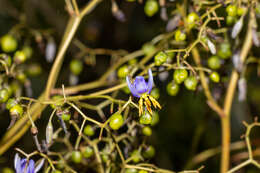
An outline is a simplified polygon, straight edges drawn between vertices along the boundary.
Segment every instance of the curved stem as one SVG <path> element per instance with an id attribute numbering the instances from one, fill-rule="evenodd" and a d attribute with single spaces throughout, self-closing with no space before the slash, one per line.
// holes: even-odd
<path id="1" fill-rule="evenodd" d="M 222 144 L 221 165 L 221 173 L 225 173 L 227 172 L 229 168 L 230 156 L 229 157 L 230 149 L 230 113 L 233 100 L 239 76 L 238 72 L 234 69 L 232 72 L 231 78 L 228 87 L 224 103 L 224 109 L 225 117 L 221 117 L 222 137 Z M 240 56 L 240 60 L 242 64 L 243 64 L 251 48 L 252 44 L 252 28 L 254 24 L 254 13 L 252 9 L 250 12 L 250 17 L 248 25 L 247 32 Z"/>

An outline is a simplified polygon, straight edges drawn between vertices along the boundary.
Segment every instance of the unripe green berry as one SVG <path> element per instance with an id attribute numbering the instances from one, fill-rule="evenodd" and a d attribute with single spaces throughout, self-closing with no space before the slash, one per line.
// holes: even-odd
<path id="1" fill-rule="evenodd" d="M 157 112 L 153 112 L 151 124 L 152 126 L 156 125 L 159 121 L 159 114 Z"/>
<path id="2" fill-rule="evenodd" d="M 186 40 L 186 34 L 180 30 L 177 30 L 175 33 L 175 40 L 178 41 L 182 41 Z"/>
<path id="3" fill-rule="evenodd" d="M 139 170 L 138 173 L 149 173 L 145 170 Z"/>
<path id="4" fill-rule="evenodd" d="M 14 173 L 14 172 L 11 168 L 5 167 L 4 169 L 3 167 L 2 173 Z"/>
<path id="5" fill-rule="evenodd" d="M 231 16 L 227 16 L 226 19 L 226 24 L 229 26 L 233 25 L 236 21 L 236 17 Z"/>
<path id="6" fill-rule="evenodd" d="M 21 105 L 17 104 L 15 105 L 9 110 L 11 115 L 20 116 L 22 116 L 24 111 L 23 112 L 23 107 Z"/>
<path id="7" fill-rule="evenodd" d="M 117 130 L 123 125 L 124 121 L 124 120 L 122 115 L 118 113 L 113 114 L 110 118 L 109 122 L 109 126 L 114 130 Z"/>
<path id="8" fill-rule="evenodd" d="M 19 72 L 16 76 L 17 79 L 22 83 L 24 83 L 26 81 L 27 77 L 23 72 Z"/>
<path id="9" fill-rule="evenodd" d="M 134 150 L 131 154 L 132 160 L 135 164 L 136 163 L 140 162 L 141 158 L 141 156 L 138 150 Z"/>
<path id="10" fill-rule="evenodd" d="M 109 159 L 109 155 L 107 154 L 101 154 L 101 158 L 104 163 L 106 163 Z"/>
<path id="11" fill-rule="evenodd" d="M 227 12 L 229 16 L 235 17 L 237 14 L 237 7 L 234 5 L 228 5 L 226 8 L 226 12 Z"/>
<path id="12" fill-rule="evenodd" d="M 17 102 L 14 98 L 10 98 L 10 100 L 9 98 L 6 104 L 6 109 L 10 110 L 11 108 L 17 104 Z"/>
<path id="13" fill-rule="evenodd" d="M 61 116 L 64 121 L 69 121 L 71 117 L 71 114 L 67 113 L 63 113 Z"/>
<path id="14" fill-rule="evenodd" d="M 8 90 L 5 88 L 1 89 L 0 90 L 0 103 L 2 103 L 6 102 L 9 98 L 10 96 Z"/>
<path id="15" fill-rule="evenodd" d="M 16 51 L 14 55 L 14 60 L 17 64 L 24 63 L 25 62 L 27 58 L 24 52 L 22 51 Z"/>
<path id="16" fill-rule="evenodd" d="M 142 46 L 142 51 L 143 51 L 145 55 L 149 55 L 154 52 L 155 52 L 156 49 L 154 45 L 150 43 L 147 43 Z"/>
<path id="17" fill-rule="evenodd" d="M 178 69 L 174 71 L 174 75 L 173 76 L 174 80 L 177 84 L 181 84 L 188 76 L 188 73 L 186 69 Z"/>
<path id="18" fill-rule="evenodd" d="M 96 133 L 95 132 L 92 126 L 90 125 L 86 125 L 83 131 L 84 134 L 88 136 L 92 136 Z"/>
<path id="19" fill-rule="evenodd" d="M 25 55 L 28 59 L 31 58 L 33 51 L 31 47 L 29 46 L 24 46 L 22 50 L 23 51 Z"/>
<path id="20" fill-rule="evenodd" d="M 73 59 L 70 63 L 70 70 L 73 74 L 77 76 L 81 73 L 83 69 L 83 65 L 82 61 L 81 61 L 77 59 Z"/>
<path id="21" fill-rule="evenodd" d="M 171 83 L 168 83 L 166 88 L 167 92 L 170 96 L 176 96 L 178 94 L 179 90 L 179 85 L 174 82 L 169 82 Z"/>
<path id="22" fill-rule="evenodd" d="M 146 126 L 144 128 L 143 126 L 142 133 L 146 136 L 151 136 L 152 134 L 152 129 L 150 127 Z"/>
<path id="23" fill-rule="evenodd" d="M 246 9 L 245 7 L 239 7 L 237 10 L 237 15 L 240 16 L 241 16 L 245 13 Z"/>
<path id="24" fill-rule="evenodd" d="M 150 95 L 155 99 L 157 99 L 155 100 L 159 99 L 160 95 L 160 90 L 157 88 L 153 88 L 151 91 Z"/>
<path id="25" fill-rule="evenodd" d="M 128 66 L 126 65 L 124 65 L 118 69 L 117 74 L 119 78 L 124 78 L 128 75 L 129 71 Z"/>
<path id="26" fill-rule="evenodd" d="M 144 158 L 148 158 L 147 159 L 154 157 L 155 153 L 155 151 L 154 147 L 150 145 L 151 146 L 149 146 L 144 150 L 142 156 L 143 154 Z"/>
<path id="27" fill-rule="evenodd" d="M 194 27 L 195 23 L 195 22 L 199 20 L 199 16 L 194 12 L 190 13 L 187 17 L 187 23 L 189 28 L 190 28 Z"/>
<path id="28" fill-rule="evenodd" d="M 3 58 L 7 66 L 10 67 L 12 64 L 12 60 L 10 56 L 8 55 L 4 55 Z"/>
<path id="29" fill-rule="evenodd" d="M 196 90 L 196 89 L 198 82 L 198 81 L 195 76 L 189 76 L 184 82 L 185 86 L 188 90 L 192 90 L 192 91 Z"/>
<path id="30" fill-rule="evenodd" d="M 34 63 L 33 65 L 32 63 L 26 71 L 26 75 L 27 74 L 30 76 L 39 76 L 42 72 L 42 67 L 38 64 Z"/>
<path id="31" fill-rule="evenodd" d="M 213 82 L 218 83 L 220 81 L 220 77 L 218 73 L 217 72 L 213 72 L 210 74 L 210 78 Z"/>
<path id="32" fill-rule="evenodd" d="M 230 44 L 227 42 L 225 42 L 221 44 L 217 53 L 220 58 L 226 59 L 230 57 L 232 55 L 231 48 Z"/>
<path id="33" fill-rule="evenodd" d="M 62 101 L 57 101 L 63 98 L 61 95 L 56 95 L 52 97 L 52 100 L 56 103 L 49 105 L 54 109 L 58 107 L 61 107 L 62 106 L 64 102 Z"/>
<path id="34" fill-rule="evenodd" d="M 9 35 L 4 35 L 1 39 L 1 47 L 3 51 L 7 53 L 15 51 L 17 47 L 17 43 L 18 45 L 17 41 L 13 36 Z"/>
<path id="35" fill-rule="evenodd" d="M 166 62 L 167 58 L 167 54 L 161 51 L 162 52 L 157 53 L 154 58 L 154 62 L 156 66 L 159 66 Z"/>
<path id="36" fill-rule="evenodd" d="M 208 60 L 208 65 L 210 68 L 215 70 L 220 68 L 221 66 L 221 60 L 216 56 L 211 56 Z"/>
<path id="37" fill-rule="evenodd" d="M 147 16 L 150 17 L 154 16 L 158 11 L 159 9 L 159 5 L 157 1 L 155 0 L 147 0 L 144 7 L 144 11 Z"/>
<path id="38" fill-rule="evenodd" d="M 82 161 L 82 155 L 80 151 L 73 151 L 71 157 L 71 159 L 73 162 L 78 164 L 79 163 Z"/>
<path id="39" fill-rule="evenodd" d="M 83 153 L 83 157 L 87 158 L 91 158 L 89 157 L 93 156 L 94 152 L 93 148 L 89 146 L 88 146 L 84 148 L 82 152 Z"/>
<path id="40" fill-rule="evenodd" d="M 152 120 L 152 116 L 147 112 L 144 113 L 144 114 L 140 116 L 140 120 L 138 121 L 142 124 L 146 124 L 145 125 L 151 124 Z"/>
<path id="41" fill-rule="evenodd" d="M 134 168 L 127 168 L 125 171 L 125 173 L 137 173 L 138 171 Z"/>

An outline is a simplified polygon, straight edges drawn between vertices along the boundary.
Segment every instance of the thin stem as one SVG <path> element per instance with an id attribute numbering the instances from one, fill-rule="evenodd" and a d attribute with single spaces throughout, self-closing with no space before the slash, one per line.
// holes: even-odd
<path id="1" fill-rule="evenodd" d="M 221 117 L 222 135 L 222 145 L 221 166 L 221 173 L 225 173 L 228 171 L 229 167 L 230 158 L 229 154 L 230 150 L 230 113 L 233 100 L 239 76 L 238 72 L 234 69 L 232 72 L 231 78 L 228 87 L 224 103 L 224 109 L 225 117 Z M 252 9 L 250 12 L 250 17 L 248 25 L 247 32 L 240 56 L 240 62 L 243 64 L 251 48 L 252 44 L 252 29 L 254 22 L 254 13 Z"/>

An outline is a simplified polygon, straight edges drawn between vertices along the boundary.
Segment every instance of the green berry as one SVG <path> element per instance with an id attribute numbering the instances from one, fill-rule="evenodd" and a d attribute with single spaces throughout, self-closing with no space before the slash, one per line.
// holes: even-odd
<path id="1" fill-rule="evenodd" d="M 3 58 L 7 66 L 10 67 L 12 64 L 12 60 L 10 56 L 8 55 L 4 55 Z"/>
<path id="2" fill-rule="evenodd" d="M 4 103 L 5 102 L 9 99 L 10 95 L 7 89 L 5 88 L 1 89 L 0 90 L 0 103 Z"/>
<path id="3" fill-rule="evenodd" d="M 153 126 L 157 124 L 158 124 L 159 120 L 159 114 L 157 112 L 153 112 L 151 124 Z"/>
<path id="4" fill-rule="evenodd" d="M 69 121 L 71 117 L 71 114 L 67 113 L 63 113 L 61 116 L 64 121 Z"/>
<path id="5" fill-rule="evenodd" d="M 160 52 L 155 55 L 154 62 L 156 66 L 159 66 L 166 62 L 167 58 L 167 54 L 161 51 L 162 52 Z"/>
<path id="6" fill-rule="evenodd" d="M 102 160 L 105 164 L 109 159 L 109 155 L 107 154 L 102 154 L 101 157 Z"/>
<path id="7" fill-rule="evenodd" d="M 82 161 L 82 155 L 80 151 L 73 151 L 71 157 L 71 159 L 73 162 L 78 164 L 79 163 Z"/>
<path id="8" fill-rule="evenodd" d="M 142 124 L 147 124 L 145 125 L 150 124 L 151 124 L 152 120 L 152 116 L 146 111 L 143 115 L 141 115 L 139 122 Z"/>
<path id="9" fill-rule="evenodd" d="M 3 167 L 2 173 L 14 173 L 14 172 L 11 168 L 5 167 L 4 169 Z"/>
<path id="10" fill-rule="evenodd" d="M 31 58 L 33 51 L 31 47 L 29 46 L 24 46 L 22 50 L 23 51 L 25 55 L 28 59 Z"/>
<path id="11" fill-rule="evenodd" d="M 92 126 L 90 125 L 86 125 L 83 131 L 85 135 L 89 136 L 93 136 L 95 133 L 95 132 Z"/>
<path id="12" fill-rule="evenodd" d="M 137 59 L 132 59 L 128 61 L 128 64 L 132 66 L 137 64 L 138 63 Z"/>
<path id="13" fill-rule="evenodd" d="M 8 53 L 11 52 L 15 51 L 17 47 L 18 44 L 17 41 L 13 36 L 9 35 L 4 35 L 1 39 L 1 47 L 3 51 Z"/>
<path id="14" fill-rule="evenodd" d="M 178 69 L 174 71 L 174 75 L 173 76 L 174 80 L 177 84 L 181 84 L 188 76 L 188 73 L 186 69 Z"/>
<path id="15" fill-rule="evenodd" d="M 178 94 L 179 90 L 179 85 L 174 82 L 169 82 L 171 83 L 168 83 L 166 88 L 167 92 L 170 96 L 176 96 Z"/>
<path id="16" fill-rule="evenodd" d="M 155 150 L 153 146 L 149 145 L 151 146 L 149 146 L 144 150 L 142 155 L 144 156 L 144 158 L 150 159 L 148 158 L 153 158 L 155 154 Z"/>
<path id="17" fill-rule="evenodd" d="M 10 110 L 11 108 L 17 104 L 17 102 L 14 98 L 10 98 L 10 100 L 9 98 L 6 104 L 6 109 Z"/>
<path id="18" fill-rule="evenodd" d="M 23 107 L 21 105 L 17 104 L 15 105 L 9 110 L 11 115 L 20 116 L 22 116 L 24 111 L 23 112 Z"/>
<path id="19" fill-rule="evenodd" d="M 82 154 L 83 152 L 83 157 L 88 158 L 90 158 L 94 153 L 94 151 L 92 147 L 87 146 L 87 147 L 84 148 Z"/>
<path id="20" fill-rule="evenodd" d="M 150 17 L 154 16 L 158 11 L 159 9 L 159 5 L 157 1 L 155 0 L 147 0 L 144 7 L 144 11 L 147 16 Z"/>
<path id="21" fill-rule="evenodd" d="M 226 7 L 226 11 L 229 16 L 235 17 L 237 14 L 237 7 L 234 5 L 229 5 Z"/>
<path id="22" fill-rule="evenodd" d="M 14 55 L 14 61 L 19 64 L 22 63 L 24 63 L 25 62 L 27 58 L 24 52 L 22 51 L 16 51 Z"/>
<path id="23" fill-rule="evenodd" d="M 149 173 L 145 170 L 139 170 L 138 173 Z"/>
<path id="24" fill-rule="evenodd" d="M 137 173 L 137 170 L 134 168 L 127 168 L 125 171 L 125 173 Z"/>
<path id="25" fill-rule="evenodd" d="M 231 47 L 229 43 L 226 42 L 221 44 L 217 53 L 219 57 L 225 59 L 229 58 L 232 54 Z"/>
<path id="26" fill-rule="evenodd" d="M 56 95 L 52 97 L 52 100 L 56 103 L 49 105 L 54 109 L 58 107 L 61 107 L 62 106 L 64 102 L 62 101 L 57 101 L 60 100 L 63 98 L 61 95 Z"/>
<path id="27" fill-rule="evenodd" d="M 118 113 L 113 114 L 110 118 L 109 123 L 110 127 L 114 130 L 117 130 L 123 125 L 124 121 L 123 116 L 120 114 Z"/>
<path id="28" fill-rule="evenodd" d="M 218 73 L 217 72 L 213 72 L 210 74 L 210 78 L 213 82 L 218 83 L 220 81 L 220 77 Z"/>
<path id="29" fill-rule="evenodd" d="M 242 16 L 245 12 L 246 11 L 245 7 L 239 7 L 237 10 L 237 14 L 238 16 Z"/>
<path id="30" fill-rule="evenodd" d="M 226 19 L 226 24 L 230 26 L 234 24 L 236 21 L 236 17 L 231 16 L 227 16 Z"/>
<path id="31" fill-rule="evenodd" d="M 144 128 L 143 126 L 142 133 L 146 136 L 151 136 L 152 134 L 152 129 L 150 127 L 146 126 Z"/>
<path id="32" fill-rule="evenodd" d="M 153 88 L 151 91 L 150 95 L 157 100 L 158 98 L 159 100 L 160 94 L 160 90 L 157 88 Z"/>
<path id="33" fill-rule="evenodd" d="M 124 78 L 128 75 L 129 71 L 128 66 L 126 65 L 124 65 L 118 69 L 117 74 L 119 78 Z"/>
<path id="34" fill-rule="evenodd" d="M 196 90 L 196 89 L 198 82 L 198 81 L 195 76 L 190 76 L 184 81 L 185 87 L 189 90 L 194 90 L 192 91 Z"/>
<path id="35" fill-rule="evenodd" d="M 208 65 L 210 68 L 215 70 L 220 68 L 221 66 L 221 62 L 220 58 L 219 58 L 216 56 L 211 56 L 208 60 Z"/>
<path id="36" fill-rule="evenodd" d="M 186 34 L 180 30 L 177 30 L 175 33 L 175 39 L 177 42 L 186 40 Z"/>
<path id="37" fill-rule="evenodd" d="M 136 163 L 140 162 L 141 158 L 141 156 L 138 150 L 134 150 L 131 154 L 132 160 L 135 164 Z"/>
<path id="38" fill-rule="evenodd" d="M 82 61 L 81 61 L 77 59 L 73 59 L 70 63 L 70 70 L 73 74 L 77 76 L 81 73 L 83 69 L 83 65 Z"/>
<path id="39" fill-rule="evenodd" d="M 154 53 L 156 49 L 154 45 L 149 43 L 147 43 L 142 46 L 142 51 L 143 51 L 145 55 L 149 55 L 153 53 L 153 51 Z"/>
<path id="40" fill-rule="evenodd" d="M 127 87 L 122 88 L 123 92 L 127 94 L 130 94 L 131 93 L 130 89 L 126 86 Z"/>
<path id="41" fill-rule="evenodd" d="M 22 83 L 24 83 L 26 81 L 27 77 L 23 72 L 19 72 L 16 76 L 17 79 Z"/>
<path id="42" fill-rule="evenodd" d="M 190 13 L 187 17 L 187 23 L 189 28 L 190 28 L 194 27 L 195 23 L 195 22 L 199 20 L 199 16 L 194 12 Z"/>
<path id="43" fill-rule="evenodd" d="M 26 73 L 30 76 L 39 76 L 42 72 L 42 68 L 39 64 L 33 63 L 35 64 L 31 64 L 26 71 Z"/>

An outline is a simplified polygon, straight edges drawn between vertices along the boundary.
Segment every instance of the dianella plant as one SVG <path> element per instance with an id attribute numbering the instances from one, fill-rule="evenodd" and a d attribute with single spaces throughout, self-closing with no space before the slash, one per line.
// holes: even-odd
<path id="1" fill-rule="evenodd" d="M 5 173 L 35 173 L 39 172 L 54 173 L 193 173 L 207 172 L 211 173 L 260 172 L 260 165 L 258 159 L 260 155 L 259 130 L 260 125 L 258 118 L 260 111 L 260 50 L 260 30 L 258 26 L 260 21 L 260 2 L 256 0 L 83 0 L 62 0 L 58 1 L 46 0 L 37 1 L 33 0 L 14 1 L 0 0 L 0 138 L 0 172 Z"/>

